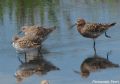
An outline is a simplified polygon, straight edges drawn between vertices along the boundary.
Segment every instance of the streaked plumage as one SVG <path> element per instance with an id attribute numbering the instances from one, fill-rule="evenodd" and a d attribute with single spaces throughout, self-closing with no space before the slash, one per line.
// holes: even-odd
<path id="1" fill-rule="evenodd" d="M 37 38 L 41 41 L 44 41 L 48 36 L 50 33 L 56 29 L 56 27 L 48 28 L 46 28 L 34 25 L 35 26 L 23 26 L 21 30 L 23 32 L 24 32 L 25 35 L 34 36 L 32 37 Z"/>
<path id="2" fill-rule="evenodd" d="M 115 64 L 108 60 L 108 59 L 97 56 L 93 57 L 89 57 L 85 59 L 81 65 L 81 75 L 84 77 L 88 77 L 89 76 L 91 72 L 95 72 L 102 69 L 112 68 L 116 68 L 120 66 L 117 64 Z"/>
<path id="3" fill-rule="evenodd" d="M 106 31 L 111 27 L 115 25 L 117 23 L 113 23 L 107 24 L 106 22 L 106 24 L 92 23 L 87 22 L 83 19 L 78 19 L 77 24 L 77 29 L 79 33 L 83 36 L 87 38 L 92 38 L 94 42 L 93 47 L 95 51 L 95 39 L 101 35 L 101 34 L 105 33 L 105 35 L 108 39 L 109 38 L 111 37 L 107 35 Z"/>
<path id="4" fill-rule="evenodd" d="M 113 23 L 107 24 L 108 23 L 104 24 L 96 23 L 91 23 L 87 22 L 83 19 L 78 19 L 77 24 L 77 29 L 80 34 L 85 37 L 90 38 L 96 38 L 102 34 L 103 33 L 107 31 L 105 30 L 107 30 L 111 27 L 115 25 L 117 23 Z"/>
<path id="5" fill-rule="evenodd" d="M 12 44 L 14 48 L 18 51 L 22 52 L 26 52 L 40 47 L 41 45 L 41 43 L 37 40 L 39 39 L 33 39 L 32 37 L 26 36 L 21 37 L 15 36 L 13 39 L 13 43 Z"/>
<path id="6" fill-rule="evenodd" d="M 81 63 L 80 68 L 80 72 L 75 70 L 74 72 L 81 75 L 83 77 L 88 77 L 89 76 L 91 72 L 95 72 L 99 71 L 103 69 L 112 68 L 119 68 L 120 66 L 119 64 L 116 64 L 112 62 L 109 60 L 109 55 L 111 54 L 111 50 L 110 52 L 107 52 L 107 58 L 100 57 L 100 56 L 96 54 L 96 51 L 94 51 L 94 55 L 87 58 Z"/>
<path id="7" fill-rule="evenodd" d="M 29 59 L 28 57 L 27 61 L 23 62 L 25 61 L 22 61 L 19 57 L 19 62 L 20 60 L 21 64 L 15 73 L 15 75 L 14 75 L 19 83 L 20 82 L 21 82 L 25 79 L 33 75 L 38 75 L 39 76 L 44 75 L 51 71 L 58 70 L 59 70 L 59 68 L 50 62 L 43 58 L 42 54 L 41 56 L 35 56 L 37 57 L 33 56 L 33 58 L 29 60 Z"/>

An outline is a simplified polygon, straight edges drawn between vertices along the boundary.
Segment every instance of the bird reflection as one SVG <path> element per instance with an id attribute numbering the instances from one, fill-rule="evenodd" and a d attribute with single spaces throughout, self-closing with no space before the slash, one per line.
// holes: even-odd
<path id="1" fill-rule="evenodd" d="M 109 56 L 110 52 L 107 53 L 107 58 L 100 57 L 100 56 L 96 54 L 96 51 L 95 54 L 91 57 L 86 58 L 82 63 L 80 68 L 81 70 L 81 72 L 75 71 L 73 72 L 78 73 L 83 77 L 86 78 L 90 75 L 91 72 L 95 72 L 99 70 L 110 68 L 116 68 L 120 66 L 117 64 L 115 64 L 110 61 L 109 60 Z"/>
<path id="2" fill-rule="evenodd" d="M 18 59 L 21 63 L 21 65 L 19 65 L 19 67 L 17 71 L 16 70 L 15 75 L 17 82 L 21 82 L 25 79 L 33 75 L 33 74 L 36 75 L 40 76 L 43 75 L 47 74 L 47 72 L 54 70 L 59 70 L 59 68 L 55 66 L 51 63 L 43 58 L 42 54 L 41 56 L 35 56 L 31 59 L 24 62 L 22 60 L 19 56 Z"/>

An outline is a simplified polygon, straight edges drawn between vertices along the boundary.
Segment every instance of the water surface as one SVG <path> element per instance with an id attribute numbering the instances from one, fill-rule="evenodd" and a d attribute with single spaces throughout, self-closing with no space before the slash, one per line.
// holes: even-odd
<path id="1" fill-rule="evenodd" d="M 83 37 L 77 32 L 76 27 L 75 27 L 71 29 L 70 26 L 76 22 L 77 18 L 83 18 L 87 20 L 87 21 L 104 23 L 105 22 L 116 22 L 117 24 L 112 28 L 108 30 L 108 34 L 113 38 L 109 39 L 102 35 L 96 40 L 97 45 L 96 43 L 97 54 L 103 58 L 107 58 L 106 54 L 111 50 L 111 54 L 109 55 L 109 59 L 112 63 L 119 64 L 120 64 L 120 60 L 119 62 L 120 56 L 120 43 L 119 45 L 120 39 L 120 33 L 119 35 L 120 29 L 119 30 L 120 23 L 120 14 L 120 5 L 119 7 L 120 1 L 118 0 L 43 0 L 34 0 L 36 1 L 31 0 L 27 1 L 28 0 L 0 0 L 0 29 L 1 27 L 0 36 L 0 58 L 1 56 L 0 63 L 0 83 L 3 84 L 15 84 L 19 82 L 19 83 L 24 84 L 40 84 L 40 81 L 45 79 L 49 80 L 50 84 L 88 84 L 92 83 L 93 80 L 119 80 L 120 82 L 120 72 L 119 68 L 115 68 L 103 69 L 99 71 L 93 72 L 86 78 L 84 78 L 79 74 L 77 74 L 73 71 L 77 70 L 76 71 L 80 72 L 80 67 L 84 60 L 89 57 L 93 56 L 94 54 L 93 47 L 92 49 L 93 41 L 89 39 Z M 14 75 L 20 68 L 22 65 L 19 59 L 18 60 L 18 56 L 24 61 L 24 55 L 22 55 L 18 54 L 12 46 L 11 44 L 12 40 L 12 38 L 15 34 L 19 32 L 20 28 L 24 25 L 39 25 L 48 27 L 57 26 L 57 30 L 52 33 L 49 37 L 43 44 L 43 48 L 45 52 L 41 55 L 44 57 L 39 60 L 39 61 L 32 64 L 29 61 L 27 64 L 28 66 L 32 66 L 36 68 L 37 64 L 42 60 L 43 65 L 44 63 L 48 66 L 53 66 L 60 69 L 54 70 L 49 68 L 49 70 L 48 71 L 42 70 L 46 72 L 45 74 L 39 73 L 32 73 L 31 75 L 27 76 L 21 81 L 17 81 L 16 77 Z M 30 59 L 34 60 L 34 57 L 27 57 Z"/>

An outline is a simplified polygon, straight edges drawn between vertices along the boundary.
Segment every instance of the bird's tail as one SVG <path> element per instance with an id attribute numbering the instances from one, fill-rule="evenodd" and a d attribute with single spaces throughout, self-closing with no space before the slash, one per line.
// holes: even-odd
<path id="1" fill-rule="evenodd" d="M 119 64 L 113 64 L 113 67 L 120 67 Z"/>
<path id="2" fill-rule="evenodd" d="M 119 64 L 115 64 L 111 63 L 110 62 L 109 67 L 119 68 L 120 66 Z"/>
<path id="3" fill-rule="evenodd" d="M 56 30 L 56 26 L 55 26 L 51 28 L 50 29 L 51 33 L 52 31 Z"/>
<path id="4" fill-rule="evenodd" d="M 111 23 L 110 26 L 113 26 L 117 23 L 113 22 L 115 23 Z"/>
<path id="5" fill-rule="evenodd" d="M 53 27 L 45 29 L 44 35 L 43 35 L 42 39 L 43 41 L 47 39 L 48 35 L 55 30 L 56 30 L 56 26 Z"/>
<path id="6" fill-rule="evenodd" d="M 48 34 L 55 30 L 56 30 L 56 26 L 53 27 L 46 30 L 49 32 L 47 32 Z"/>

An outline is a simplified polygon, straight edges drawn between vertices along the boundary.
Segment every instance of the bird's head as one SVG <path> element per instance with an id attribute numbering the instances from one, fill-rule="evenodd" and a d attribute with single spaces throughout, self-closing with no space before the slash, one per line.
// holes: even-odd
<path id="1" fill-rule="evenodd" d="M 23 26 L 21 29 L 22 32 L 25 32 L 29 30 L 30 29 L 38 28 L 38 29 L 42 26 L 36 25 L 32 25 L 34 26 Z"/>
<path id="2" fill-rule="evenodd" d="M 23 26 L 21 29 L 22 32 L 26 32 L 29 28 L 29 26 Z"/>
<path id="3" fill-rule="evenodd" d="M 77 22 L 77 26 L 84 26 L 86 23 L 84 19 L 78 19 Z"/>
<path id="4" fill-rule="evenodd" d="M 85 71 L 81 71 L 80 74 L 82 77 L 87 78 L 90 74 L 89 70 L 83 70 Z"/>
<path id="5" fill-rule="evenodd" d="M 20 34 L 24 32 L 28 31 L 29 27 L 30 26 L 23 26 L 19 29 L 21 30 L 16 34 Z"/>
<path id="6" fill-rule="evenodd" d="M 38 25 L 34 25 L 32 26 L 25 26 L 21 27 L 20 32 L 18 34 L 22 33 L 23 31 L 23 33 L 33 30 L 35 28 L 39 28 L 39 26 Z"/>
<path id="7" fill-rule="evenodd" d="M 20 37 L 17 35 L 16 35 L 12 38 L 12 42 L 13 42 L 17 41 Z"/>

